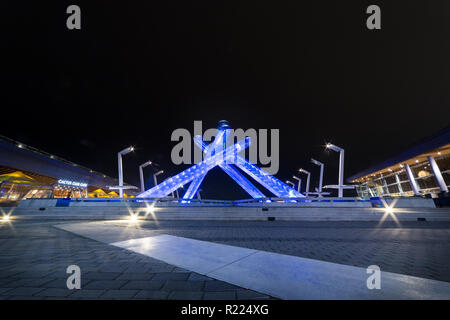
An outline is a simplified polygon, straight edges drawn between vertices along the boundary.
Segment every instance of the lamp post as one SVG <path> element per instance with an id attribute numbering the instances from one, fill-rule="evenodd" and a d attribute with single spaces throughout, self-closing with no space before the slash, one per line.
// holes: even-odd
<path id="1" fill-rule="evenodd" d="M 316 165 L 320 166 L 320 172 L 319 185 L 318 190 L 319 196 L 321 196 L 323 181 L 323 177 L 324 165 L 323 163 L 316 160 L 312 158 L 311 157 L 311 162 Z"/>
<path id="2" fill-rule="evenodd" d="M 286 184 L 292 185 L 293 188 L 295 188 L 295 184 L 292 182 L 288 180 L 286 180 Z"/>
<path id="3" fill-rule="evenodd" d="M 161 174 L 165 172 L 162 170 L 159 171 L 153 174 L 154 184 L 156 187 L 157 183 L 157 179 L 156 177 Z"/>
<path id="4" fill-rule="evenodd" d="M 119 184 L 119 188 L 120 198 L 123 198 L 123 189 L 120 187 L 123 187 L 123 174 L 122 159 L 122 155 L 125 155 L 133 151 L 134 151 L 134 147 L 130 146 L 130 147 L 124 149 L 118 153 L 118 166 Z"/>
<path id="5" fill-rule="evenodd" d="M 152 161 L 147 161 L 139 166 L 140 181 L 141 185 L 141 192 L 144 192 L 145 190 L 144 182 L 143 169 L 145 167 L 152 164 Z"/>
<path id="6" fill-rule="evenodd" d="M 338 191 L 338 197 L 342 198 L 343 196 L 344 182 L 344 149 L 341 148 L 330 143 L 327 143 L 326 146 L 327 149 L 330 149 L 336 152 L 339 152 L 339 168 L 338 187 L 337 185 Z"/>
<path id="7" fill-rule="evenodd" d="M 297 192 L 299 192 L 300 194 L 301 188 L 301 182 L 302 180 L 296 176 L 294 175 L 292 178 L 298 181 Z"/>
<path id="8" fill-rule="evenodd" d="M 310 179 L 310 175 L 312 175 L 308 171 L 301 168 L 298 171 L 302 173 L 307 174 L 307 180 L 306 185 L 305 194 L 307 197 L 309 193 Z"/>

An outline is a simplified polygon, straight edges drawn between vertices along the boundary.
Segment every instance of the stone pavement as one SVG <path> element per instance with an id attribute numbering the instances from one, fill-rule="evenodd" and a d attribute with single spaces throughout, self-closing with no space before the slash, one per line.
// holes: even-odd
<path id="1" fill-rule="evenodd" d="M 191 299 L 195 300 L 200 299 L 272 299 L 269 296 L 245 289 L 167 264 L 161 261 L 126 250 L 88 239 L 54 228 L 55 221 L 31 222 L 22 222 L 16 221 L 12 223 L 0 223 L 0 299 Z M 67 276 L 66 267 L 73 264 L 78 265 L 81 269 L 81 290 L 68 290 L 66 284 Z"/>
<path id="2" fill-rule="evenodd" d="M 232 299 L 271 298 L 266 295 L 207 278 L 199 274 L 178 268 L 155 259 L 56 229 L 53 225 L 70 221 L 51 221 L 29 220 L 0 224 L 0 299 Z M 143 221 L 136 227 L 151 231 L 154 235 L 165 234 L 314 259 L 367 268 L 371 264 L 379 265 L 381 270 L 385 271 L 450 282 L 450 269 L 447 264 L 450 259 L 450 223 L 440 222 L 402 222 L 400 227 L 394 223 L 354 222 L 298 222 L 205 221 Z M 65 269 L 72 264 L 80 265 L 82 272 L 82 290 L 67 290 Z"/>
<path id="3" fill-rule="evenodd" d="M 272 252 L 366 268 L 371 265 L 377 265 L 384 271 L 443 281 L 450 282 L 450 222 L 401 222 L 401 227 L 392 222 L 380 224 L 375 222 L 312 222 L 290 221 L 257 222 L 243 221 L 161 221 L 157 223 L 149 221 L 139 223 L 141 227 L 152 230 L 156 233 L 165 234 Z"/>

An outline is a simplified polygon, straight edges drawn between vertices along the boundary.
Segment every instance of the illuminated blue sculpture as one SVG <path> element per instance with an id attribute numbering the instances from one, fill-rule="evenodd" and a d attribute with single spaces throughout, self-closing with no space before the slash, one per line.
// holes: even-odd
<path id="1" fill-rule="evenodd" d="M 249 146 L 251 142 L 249 136 L 226 149 L 226 140 L 229 135 L 229 125 L 225 122 L 219 123 L 218 132 L 214 141 L 208 145 L 205 145 L 200 136 L 195 136 L 194 139 L 195 144 L 202 149 L 205 155 L 203 161 L 176 175 L 168 179 L 154 187 L 138 195 L 137 198 L 158 198 L 165 197 L 184 185 L 191 182 L 188 189 L 182 198 L 185 200 L 192 199 L 196 193 L 208 171 L 217 166 L 218 166 L 242 187 L 252 198 L 265 198 L 265 195 L 260 191 L 243 175 L 233 166 L 236 166 L 278 197 L 285 198 L 294 198 L 305 197 L 303 195 L 260 168 L 237 154 Z"/>

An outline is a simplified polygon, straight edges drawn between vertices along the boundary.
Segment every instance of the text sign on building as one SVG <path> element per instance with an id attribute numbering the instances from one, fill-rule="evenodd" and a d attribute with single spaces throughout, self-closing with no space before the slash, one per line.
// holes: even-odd
<path id="1" fill-rule="evenodd" d="M 80 187 L 84 188 L 87 187 L 87 183 L 78 182 L 74 181 L 59 179 L 58 182 L 58 184 L 67 185 L 76 187 Z"/>

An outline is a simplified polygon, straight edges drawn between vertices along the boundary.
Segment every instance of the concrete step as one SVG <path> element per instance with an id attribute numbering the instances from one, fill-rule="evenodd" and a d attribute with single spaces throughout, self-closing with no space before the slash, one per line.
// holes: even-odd
<path id="1" fill-rule="evenodd" d="M 267 220 L 271 216 L 278 220 L 319 221 L 379 221 L 383 219 L 394 220 L 394 217 L 400 221 L 415 221 L 419 218 L 424 218 L 428 221 L 450 221 L 450 209 L 399 209 L 393 214 L 387 214 L 385 210 L 374 208 L 282 208 L 271 208 L 267 211 L 263 211 L 262 208 L 224 207 L 207 208 L 181 207 L 167 207 L 161 208 L 157 207 L 145 218 L 150 220 L 154 218 L 162 220 Z M 12 215 L 17 218 L 31 218 L 86 219 L 125 219 L 131 215 L 139 213 L 139 218 L 143 218 L 148 211 L 143 207 L 138 208 L 108 207 L 52 207 L 41 210 L 34 208 L 13 208 Z"/>

